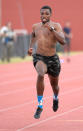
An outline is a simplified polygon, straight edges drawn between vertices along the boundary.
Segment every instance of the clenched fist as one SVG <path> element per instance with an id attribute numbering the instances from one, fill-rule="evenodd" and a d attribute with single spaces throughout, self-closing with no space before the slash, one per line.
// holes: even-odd
<path id="1" fill-rule="evenodd" d="M 34 48 L 29 48 L 28 52 L 28 56 L 29 54 L 31 57 L 33 49 Z"/>

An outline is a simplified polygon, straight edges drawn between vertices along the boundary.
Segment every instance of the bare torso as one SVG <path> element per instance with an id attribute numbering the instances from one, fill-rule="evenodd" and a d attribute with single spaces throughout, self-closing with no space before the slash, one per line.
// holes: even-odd
<path id="1" fill-rule="evenodd" d="M 35 36 L 37 48 L 36 51 L 36 53 L 44 56 L 51 56 L 55 54 L 56 52 L 56 47 L 55 49 L 56 42 L 57 42 L 53 32 L 51 31 L 47 28 L 41 23 L 40 23 L 36 24 L 36 25 L 34 29 Z M 57 24 L 56 23 L 50 22 L 50 25 L 56 28 L 57 31 Z"/>

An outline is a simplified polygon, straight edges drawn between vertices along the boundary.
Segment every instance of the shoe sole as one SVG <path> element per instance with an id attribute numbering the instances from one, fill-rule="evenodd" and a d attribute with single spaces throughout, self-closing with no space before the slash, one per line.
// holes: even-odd
<path id="1" fill-rule="evenodd" d="M 41 114 L 43 110 L 42 110 L 39 115 L 36 115 L 35 113 L 34 117 L 35 119 L 39 119 Z"/>

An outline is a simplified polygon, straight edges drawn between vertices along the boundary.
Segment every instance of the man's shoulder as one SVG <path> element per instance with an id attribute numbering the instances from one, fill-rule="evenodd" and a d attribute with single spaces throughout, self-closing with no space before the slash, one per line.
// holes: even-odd
<path id="1" fill-rule="evenodd" d="M 32 29 L 33 28 L 37 27 L 41 25 L 41 21 L 40 23 L 36 23 L 32 25 Z"/>
<path id="2" fill-rule="evenodd" d="M 55 29 L 56 27 L 58 30 L 62 30 L 62 27 L 60 23 L 58 22 L 54 22 Z"/>
<path id="3" fill-rule="evenodd" d="M 61 29 L 61 24 L 58 22 L 51 21 L 52 25 L 54 25 L 56 27 L 60 27 Z"/>
<path id="4" fill-rule="evenodd" d="M 54 22 L 54 25 L 60 27 L 61 27 L 61 24 L 58 22 Z"/>

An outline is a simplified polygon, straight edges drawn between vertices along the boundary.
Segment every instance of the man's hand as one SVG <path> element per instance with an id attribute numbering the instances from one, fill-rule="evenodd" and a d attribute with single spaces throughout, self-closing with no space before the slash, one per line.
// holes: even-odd
<path id="1" fill-rule="evenodd" d="M 51 31 L 55 30 L 56 29 L 52 26 L 46 23 L 47 24 L 43 25 Z"/>
<path id="2" fill-rule="evenodd" d="M 29 56 L 33 55 L 32 54 L 33 48 L 29 48 L 28 53 Z"/>

